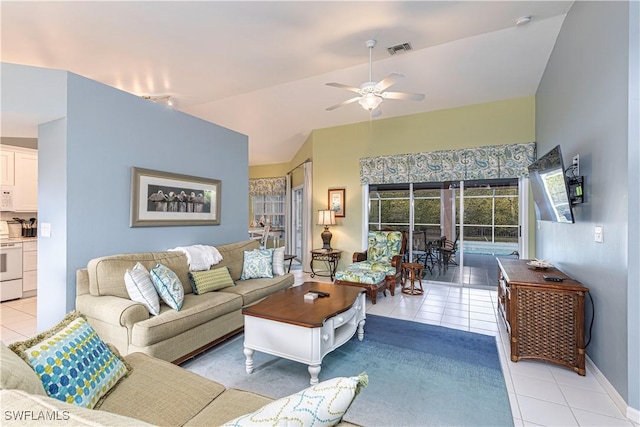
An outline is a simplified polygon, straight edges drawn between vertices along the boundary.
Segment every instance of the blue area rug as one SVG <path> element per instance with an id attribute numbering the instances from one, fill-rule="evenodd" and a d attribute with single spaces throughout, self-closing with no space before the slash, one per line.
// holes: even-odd
<path id="1" fill-rule="evenodd" d="M 431 325 L 367 314 L 364 341 L 358 341 L 356 336 L 323 359 L 320 381 L 339 376 L 353 376 L 365 371 L 369 376 L 369 384 L 354 401 L 343 420 L 365 426 L 513 426 L 513 419 L 494 337 Z M 249 375 L 244 371 L 243 336 L 239 336 L 183 364 L 184 368 L 219 382 L 230 388 L 238 388 L 277 398 L 289 395 L 309 386 L 309 376 L 306 365 L 257 352 L 254 355 L 254 372 Z"/>

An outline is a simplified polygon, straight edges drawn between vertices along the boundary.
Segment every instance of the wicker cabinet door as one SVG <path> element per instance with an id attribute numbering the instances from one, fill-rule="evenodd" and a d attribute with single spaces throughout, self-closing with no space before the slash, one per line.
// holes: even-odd
<path id="1" fill-rule="evenodd" d="M 512 286 L 512 297 L 515 301 L 515 312 L 511 313 L 513 321 L 517 326 L 512 325 L 512 334 L 512 360 L 516 361 L 520 359 L 538 359 L 545 360 L 569 367 L 581 375 L 585 375 L 584 340 L 584 293 L 576 291 L 564 291 L 553 289 L 545 289 L 540 287 Z"/>

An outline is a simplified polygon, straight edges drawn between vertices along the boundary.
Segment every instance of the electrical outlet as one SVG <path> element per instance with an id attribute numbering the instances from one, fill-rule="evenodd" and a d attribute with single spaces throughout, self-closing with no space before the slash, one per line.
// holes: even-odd
<path id="1" fill-rule="evenodd" d="M 579 170 L 579 154 L 577 154 L 573 157 L 572 161 L 572 165 L 574 170 L 574 174 L 575 176 L 579 176 L 580 175 Z"/>
<path id="2" fill-rule="evenodd" d="M 51 237 L 51 223 L 41 223 L 40 226 L 40 233 L 42 237 Z"/>

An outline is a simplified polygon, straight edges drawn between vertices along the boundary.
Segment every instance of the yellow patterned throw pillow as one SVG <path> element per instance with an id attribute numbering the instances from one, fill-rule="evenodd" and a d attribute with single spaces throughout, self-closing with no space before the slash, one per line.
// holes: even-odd
<path id="1" fill-rule="evenodd" d="M 368 384 L 368 376 L 363 373 L 356 377 L 340 377 L 325 381 L 294 394 L 269 403 L 251 414 L 247 414 L 227 422 L 223 427 L 242 426 L 310 426 L 319 427 L 332 426 L 338 424 L 361 389 Z"/>
<path id="2" fill-rule="evenodd" d="M 117 382 L 128 374 L 127 367 L 98 336 L 95 331 L 80 314 L 74 312 L 64 318 L 60 324 L 28 341 L 14 343 L 8 347 L 23 358 L 34 370 L 40 379 L 48 395 L 61 401 L 88 408 L 94 408 L 101 398 L 106 395 Z"/>
<path id="3" fill-rule="evenodd" d="M 230 275 L 227 267 L 223 267 L 205 271 L 193 271 L 188 273 L 190 281 L 194 294 L 199 295 L 210 292 L 233 286 L 235 285 Z"/>

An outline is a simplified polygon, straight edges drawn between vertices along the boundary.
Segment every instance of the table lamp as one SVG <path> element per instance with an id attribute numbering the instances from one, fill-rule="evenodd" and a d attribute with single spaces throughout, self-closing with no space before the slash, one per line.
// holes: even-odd
<path id="1" fill-rule="evenodd" d="M 329 230 L 328 225 L 336 225 L 335 215 L 335 211 L 331 210 L 318 210 L 318 218 L 317 225 L 324 225 L 324 230 L 321 234 L 323 245 L 322 249 L 331 250 L 330 242 L 333 234 Z"/>

